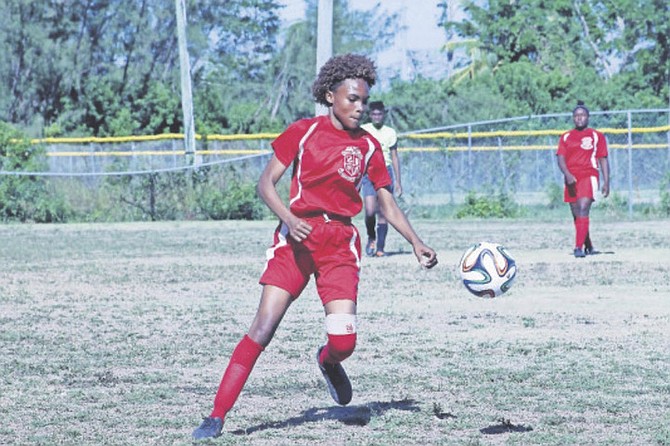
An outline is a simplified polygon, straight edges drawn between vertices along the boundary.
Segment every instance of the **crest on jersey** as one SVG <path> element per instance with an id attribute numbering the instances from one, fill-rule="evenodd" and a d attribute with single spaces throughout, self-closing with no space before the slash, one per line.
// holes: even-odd
<path id="1" fill-rule="evenodd" d="M 581 145 L 580 147 L 585 150 L 589 150 L 593 149 L 593 139 L 590 137 L 583 137 L 581 140 Z"/>
<path id="2" fill-rule="evenodd" d="M 341 152 L 343 157 L 343 166 L 337 170 L 341 177 L 351 182 L 355 182 L 360 177 L 362 168 L 362 162 L 363 156 L 359 148 L 354 146 L 351 146 L 346 148 Z"/>

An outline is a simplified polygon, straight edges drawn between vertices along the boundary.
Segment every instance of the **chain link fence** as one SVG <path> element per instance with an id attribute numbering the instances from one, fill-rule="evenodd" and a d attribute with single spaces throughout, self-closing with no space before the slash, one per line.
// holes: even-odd
<path id="1" fill-rule="evenodd" d="M 399 135 L 399 150 L 404 191 L 409 200 L 418 205 L 448 205 L 461 203 L 469 193 L 489 194 L 500 193 L 508 194 L 521 204 L 547 204 L 564 181 L 556 163 L 555 154 L 560 134 L 573 127 L 571 113 L 558 114 L 521 117 L 405 132 Z M 41 172 L 0 172 L 0 181 L 3 175 L 33 175 L 51 177 L 66 177 L 80 182 L 88 189 L 103 187 L 107 177 L 161 175 L 195 171 L 199 169 L 234 171 L 237 177 L 253 181 L 257 179 L 271 153 L 270 143 L 276 134 L 258 135 L 220 135 L 198 136 L 195 154 L 185 154 L 183 135 L 162 135 L 146 137 L 104 138 L 55 138 L 32 141 L 45 146 L 48 170 Z M 612 194 L 625 205 L 632 216 L 634 204 L 656 205 L 670 186 L 670 109 L 654 109 L 605 112 L 591 112 L 590 126 L 603 132 L 608 139 Z"/>
<path id="2" fill-rule="evenodd" d="M 400 143 L 402 147 L 403 186 L 414 195 L 419 202 L 428 203 L 444 202 L 459 203 L 468 192 L 488 193 L 502 192 L 514 195 L 522 202 L 539 203 L 548 201 L 551 189 L 557 186 L 562 187 L 563 178 L 555 159 L 559 135 L 573 127 L 571 113 L 565 113 L 483 122 L 404 133 Z M 670 171 L 670 110 L 630 110 L 613 112 L 591 112 L 590 126 L 602 131 L 608 140 L 612 192 L 626 202 L 632 214 L 633 204 L 658 203 L 663 189 L 668 187 Z"/>

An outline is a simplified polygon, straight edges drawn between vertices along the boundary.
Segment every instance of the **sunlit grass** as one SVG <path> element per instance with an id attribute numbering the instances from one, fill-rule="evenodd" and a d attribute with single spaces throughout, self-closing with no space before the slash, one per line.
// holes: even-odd
<path id="1" fill-rule="evenodd" d="M 668 411 L 670 351 L 667 329 L 670 318 L 670 249 L 667 245 L 667 221 L 594 223 L 592 235 L 603 254 L 576 260 L 571 255 L 572 228 L 569 220 L 537 223 L 523 219 L 510 221 L 423 220 L 414 223 L 424 240 L 439 251 L 440 264 L 433 271 L 422 271 L 407 244 L 391 231 L 388 245 L 393 255 L 380 259 L 364 258 L 360 286 L 358 347 L 346 365 L 354 385 L 354 399 L 348 408 L 334 405 L 313 360 L 316 349 L 325 340 L 322 309 L 312 283 L 288 312 L 272 343 L 261 357 L 234 410 L 228 416 L 222 437 L 204 444 L 297 445 L 330 444 L 380 445 L 573 444 L 670 444 Z M 230 352 L 245 332 L 255 312 L 260 290 L 258 283 L 274 221 L 86 225 L 0 225 L 0 351 L 0 444 L 71 444 L 84 445 L 191 444 L 190 433 L 208 411 Z M 505 244 L 517 260 L 520 275 L 509 294 L 493 301 L 471 297 L 461 285 L 455 267 L 463 250 L 472 242 L 487 239 Z"/>

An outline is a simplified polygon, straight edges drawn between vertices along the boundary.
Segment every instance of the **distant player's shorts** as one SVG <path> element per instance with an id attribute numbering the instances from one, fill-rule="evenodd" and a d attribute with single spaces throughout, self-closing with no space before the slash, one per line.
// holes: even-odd
<path id="1" fill-rule="evenodd" d="M 580 198 L 590 198 L 591 200 L 595 200 L 595 195 L 598 188 L 598 178 L 594 176 L 590 176 L 579 179 L 571 186 L 565 185 L 564 188 L 564 202 L 569 203 L 575 202 Z"/>
<path id="2" fill-rule="evenodd" d="M 373 185 L 366 174 L 363 176 L 361 184 L 362 195 L 363 197 L 372 196 L 376 196 L 376 192 Z M 387 170 L 391 179 L 390 192 L 393 193 L 395 180 L 394 179 L 394 172 L 392 166 L 388 165 Z"/>
<path id="3" fill-rule="evenodd" d="M 323 216 L 304 218 L 314 229 L 303 242 L 296 242 L 289 234 L 286 225 L 280 224 L 274 234 L 274 243 L 266 252 L 267 261 L 259 283 L 263 285 L 272 285 L 288 291 L 295 300 L 308 284 L 311 274 L 315 277 L 317 291 L 324 305 L 333 300 L 343 299 L 357 301 L 360 268 L 361 248 L 360 237 L 356 227 L 351 224 L 350 219 L 328 217 L 329 221 Z"/>

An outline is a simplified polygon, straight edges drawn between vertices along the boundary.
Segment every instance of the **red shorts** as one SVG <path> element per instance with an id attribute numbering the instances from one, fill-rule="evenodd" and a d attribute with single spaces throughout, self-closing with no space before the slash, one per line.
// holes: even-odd
<path id="1" fill-rule="evenodd" d="M 564 189 L 564 202 L 569 203 L 576 202 L 578 198 L 589 198 L 593 200 L 595 199 L 595 194 L 598 189 L 598 178 L 594 176 L 582 177 L 584 178 L 577 179 L 576 183 L 569 187 L 565 184 Z"/>
<path id="2" fill-rule="evenodd" d="M 304 242 L 298 242 L 289 236 L 287 227 L 281 222 L 274 234 L 274 244 L 266 252 L 267 262 L 259 284 L 276 286 L 287 291 L 295 298 L 299 296 L 309 281 L 311 274 L 315 277 L 317 291 L 323 304 L 339 299 L 347 299 L 356 302 L 359 281 L 361 245 L 358 231 L 349 221 L 332 219 L 327 222 L 323 216 L 304 219 L 314 228 Z"/>

